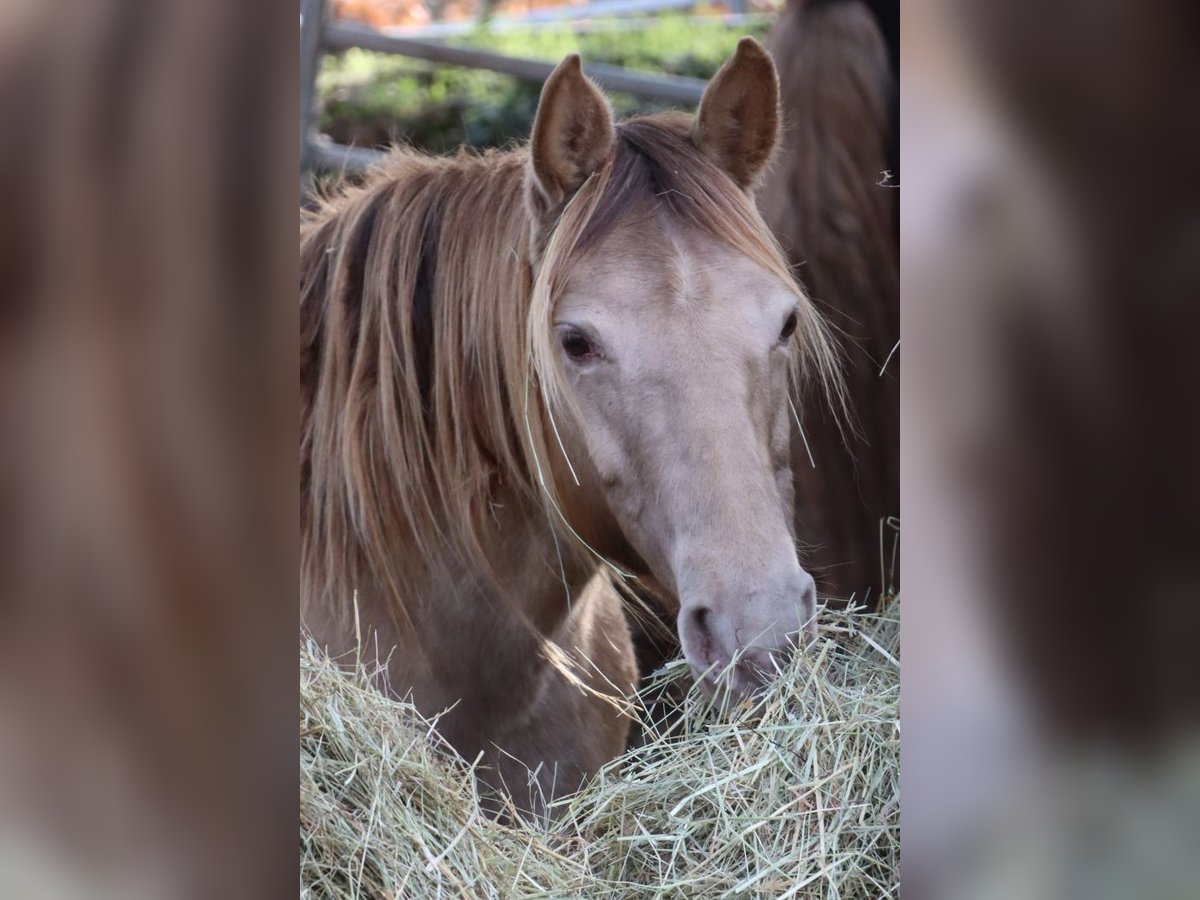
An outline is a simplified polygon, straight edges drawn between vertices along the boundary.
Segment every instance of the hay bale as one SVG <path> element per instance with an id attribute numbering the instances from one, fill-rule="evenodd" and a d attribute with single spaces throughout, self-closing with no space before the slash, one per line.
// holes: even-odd
<path id="1" fill-rule="evenodd" d="M 756 709 L 716 710 L 697 692 L 689 692 L 680 717 L 606 769 L 578 795 L 561 802 L 553 825 L 501 824 L 482 814 L 470 769 L 440 742 L 433 726 L 410 706 L 383 698 L 364 673 L 346 674 L 307 643 L 301 649 L 301 884 L 304 897 L 615 897 L 646 896 L 881 897 L 899 893 L 899 602 L 881 614 L 823 611 L 822 638 L 808 654 L 797 657 Z M 687 678 L 683 662 L 666 666 L 656 680 Z"/>

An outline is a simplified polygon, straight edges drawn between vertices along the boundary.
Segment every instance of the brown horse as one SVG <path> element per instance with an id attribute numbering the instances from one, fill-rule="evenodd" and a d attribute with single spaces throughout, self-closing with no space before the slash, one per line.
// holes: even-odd
<path id="1" fill-rule="evenodd" d="M 823 595 L 874 602 L 884 590 L 898 587 L 891 565 L 894 531 L 880 525 L 890 517 L 899 516 L 899 365 L 894 356 L 899 340 L 898 141 L 898 3 L 894 0 L 791 0 L 775 24 L 767 43 L 778 63 L 784 128 L 777 160 L 759 192 L 759 209 L 800 273 L 804 286 L 844 339 L 846 393 L 857 427 L 849 439 L 838 421 L 818 406 L 810 406 L 793 446 L 797 530 Z"/>
<path id="2" fill-rule="evenodd" d="M 897 0 L 790 0 L 766 39 L 779 74 L 782 121 L 780 145 L 757 193 L 757 206 L 797 271 L 805 289 L 842 334 L 844 380 L 855 427 L 848 430 L 830 408 L 801 395 L 794 400 L 805 416 L 793 436 L 794 526 L 820 594 L 832 603 L 872 603 L 900 586 L 894 563 L 896 531 L 887 524 L 899 515 L 899 334 L 898 173 L 898 97 L 899 5 Z M 661 609 L 656 617 L 636 616 L 634 638 L 641 672 L 649 673 L 679 654 L 679 641 L 671 626 L 669 610 Z"/>
<path id="3" fill-rule="evenodd" d="M 675 600 L 685 655 L 705 688 L 740 696 L 756 687 L 814 619 L 814 582 L 798 563 L 792 531 L 789 388 L 812 376 L 837 396 L 837 378 L 827 333 L 754 206 L 752 195 L 778 139 L 778 86 L 772 61 L 759 45 L 745 38 L 708 87 L 696 116 L 665 114 L 616 124 L 604 98 L 569 56 L 546 81 L 528 148 L 445 159 L 398 150 L 361 185 L 323 203 L 301 228 L 302 384 L 302 607 L 304 626 L 336 655 L 361 647 L 386 666 L 387 686 L 441 719 L 439 729 L 466 759 L 482 756 L 485 786 L 505 786 L 526 810 L 571 790 L 623 749 L 630 724 L 619 703 L 636 679 L 628 627 L 609 577 L 642 579 Z"/>

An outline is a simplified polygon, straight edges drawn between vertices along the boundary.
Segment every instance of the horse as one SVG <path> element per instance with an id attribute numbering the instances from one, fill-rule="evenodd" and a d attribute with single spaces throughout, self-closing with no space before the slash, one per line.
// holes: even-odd
<path id="1" fill-rule="evenodd" d="M 847 351 L 842 370 L 856 427 L 849 429 L 821 405 L 813 405 L 793 443 L 797 531 L 823 596 L 872 605 L 899 585 L 888 558 L 895 535 L 882 523 L 899 515 L 899 365 L 894 356 L 899 343 L 898 121 L 898 2 L 892 0 L 790 0 L 765 41 L 778 63 L 784 124 L 777 162 L 764 178 L 759 204 L 762 215 L 801 274 L 806 289 L 840 333 Z"/>
<path id="2" fill-rule="evenodd" d="M 887 524 L 899 515 L 899 367 L 895 355 L 899 337 L 899 109 L 899 4 L 894 0 L 789 0 L 765 40 L 780 77 L 781 140 L 757 194 L 757 207 L 798 272 L 806 290 L 841 333 L 846 350 L 841 366 L 853 428 L 834 408 L 798 395 L 792 401 L 807 414 L 793 435 L 794 527 L 820 594 L 829 605 L 861 604 L 872 607 L 900 587 L 895 567 L 895 533 Z M 632 607 L 635 648 L 642 675 L 655 671 L 680 652 L 669 609 L 656 604 L 648 615 Z M 679 705 L 670 697 L 663 712 Z"/>
<path id="3" fill-rule="evenodd" d="M 610 105 L 571 54 L 544 83 L 528 146 L 443 159 L 397 148 L 362 183 L 320 200 L 301 225 L 301 605 L 304 628 L 336 658 L 365 655 L 382 666 L 381 686 L 437 719 L 439 733 L 476 768 L 485 796 L 509 796 L 519 810 L 537 815 L 623 751 L 631 722 L 625 703 L 638 678 L 618 584 L 634 580 L 671 599 L 686 659 L 703 690 L 726 700 L 746 697 L 816 631 L 814 578 L 799 563 L 793 535 L 790 392 L 810 382 L 823 384 L 830 403 L 839 398 L 836 346 L 754 206 L 754 194 L 779 139 L 778 80 L 769 54 L 745 37 L 707 86 L 695 116 L 674 111 L 615 123 Z"/>

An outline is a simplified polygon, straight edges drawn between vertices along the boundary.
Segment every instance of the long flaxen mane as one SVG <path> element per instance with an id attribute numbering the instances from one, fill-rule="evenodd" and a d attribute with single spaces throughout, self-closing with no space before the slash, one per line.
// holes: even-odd
<path id="1" fill-rule="evenodd" d="M 836 405 L 839 388 L 835 349 L 751 200 L 690 141 L 691 116 L 664 113 L 619 124 L 613 156 L 576 193 L 547 232 L 528 186 L 528 150 L 437 158 L 397 149 L 357 187 L 346 189 L 305 215 L 301 229 L 302 599 L 350 612 L 354 590 L 368 578 L 386 592 L 396 624 L 404 623 L 425 599 L 420 588 L 435 568 L 489 574 L 488 547 L 494 527 L 490 502 L 501 487 L 544 510 L 565 552 L 590 553 L 564 515 L 558 489 L 568 467 L 555 425 L 573 411 L 553 345 L 553 311 L 577 264 L 623 221 L 664 213 L 734 247 L 794 287 L 801 315 L 799 350 L 794 355 L 794 386 L 815 376 Z"/>

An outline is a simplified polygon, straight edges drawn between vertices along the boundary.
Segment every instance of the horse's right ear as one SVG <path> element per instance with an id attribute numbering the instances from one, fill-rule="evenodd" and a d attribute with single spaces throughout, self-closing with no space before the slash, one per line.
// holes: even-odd
<path id="1" fill-rule="evenodd" d="M 586 180 L 606 162 L 612 154 L 615 138 L 613 115 L 605 97 L 583 73 L 579 56 L 571 53 L 560 63 L 545 82 L 539 102 L 530 144 L 531 180 L 535 203 L 546 213 L 557 213 Z"/>

